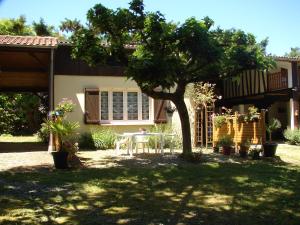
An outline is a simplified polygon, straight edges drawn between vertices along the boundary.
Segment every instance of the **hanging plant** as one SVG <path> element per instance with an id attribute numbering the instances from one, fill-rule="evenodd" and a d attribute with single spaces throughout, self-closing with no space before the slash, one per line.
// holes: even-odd
<path id="1" fill-rule="evenodd" d="M 199 108 L 200 106 L 207 105 L 211 104 L 215 102 L 217 98 L 217 96 L 215 93 L 215 84 L 209 83 L 200 82 L 196 82 L 192 84 L 187 88 L 186 95 L 190 98 L 195 109 Z"/>
<path id="2" fill-rule="evenodd" d="M 226 122 L 226 116 L 224 115 L 216 115 L 214 118 L 214 126 L 217 128 L 221 128 Z"/>

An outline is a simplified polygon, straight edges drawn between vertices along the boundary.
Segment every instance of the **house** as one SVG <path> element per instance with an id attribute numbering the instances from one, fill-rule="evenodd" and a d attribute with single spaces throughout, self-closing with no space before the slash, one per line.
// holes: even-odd
<path id="1" fill-rule="evenodd" d="M 64 98 L 72 99 L 76 105 L 75 111 L 67 119 L 80 122 L 81 132 L 87 131 L 99 124 L 103 127 L 110 127 L 118 132 L 129 131 L 137 131 L 141 127 L 148 128 L 156 123 L 165 123 L 167 119 L 165 111 L 166 102 L 159 100 L 155 100 L 143 94 L 135 82 L 127 79 L 124 75 L 124 70 L 120 65 L 91 67 L 81 60 L 73 60 L 71 57 L 71 47 L 69 43 L 60 41 L 54 37 L 22 36 L 18 36 L 0 35 L 0 91 L 12 91 L 49 92 L 49 108 L 51 109 Z"/>
<path id="2" fill-rule="evenodd" d="M 167 118 L 165 109 L 167 102 L 153 99 L 143 94 L 135 82 L 124 77 L 124 69 L 119 65 L 89 67 L 84 61 L 71 59 L 71 47 L 69 43 L 61 41 L 54 37 L 18 36 L 0 35 L 0 91 L 32 91 L 49 93 L 49 108 L 52 109 L 63 98 L 72 99 L 77 105 L 74 112 L 67 118 L 80 122 L 81 132 L 87 131 L 94 127 L 109 127 L 118 132 L 131 131 L 136 131 L 141 127 L 149 128 L 156 123 L 165 123 L 168 119 L 176 129 L 180 130 L 180 124 L 178 114 L 174 114 L 172 118 Z M 268 109 L 267 118 L 277 117 L 285 128 L 289 127 L 293 129 L 299 125 L 299 92 L 300 58 L 275 57 L 277 68 L 267 71 L 247 71 L 236 78 L 227 78 L 219 87 L 222 99 L 217 101 L 215 106 L 210 106 L 205 109 L 195 112 L 188 99 L 186 99 L 190 114 L 193 144 L 197 145 L 212 141 L 212 124 L 211 115 L 222 106 L 231 107 L 236 111 L 245 112 L 249 105 L 254 105 L 261 109 Z M 134 46 L 128 46 L 129 50 Z"/>
<path id="3" fill-rule="evenodd" d="M 264 109 L 266 113 L 266 122 L 268 123 L 272 118 L 276 118 L 280 120 L 282 127 L 277 134 L 277 138 L 282 138 L 282 131 L 288 128 L 294 129 L 299 127 L 299 111 L 300 89 L 300 57 L 273 57 L 276 63 L 276 67 L 268 71 L 246 71 L 242 74 L 236 77 L 226 79 L 217 84 L 217 88 L 221 98 L 216 101 L 214 106 L 209 106 L 196 111 L 191 105 L 189 99 L 186 99 L 190 115 L 192 139 L 192 143 L 196 146 L 199 145 L 212 144 L 212 113 L 220 113 L 222 107 L 231 108 L 233 112 L 246 113 L 249 106 L 255 106 L 260 109 Z M 179 128 L 178 119 L 175 114 L 172 123 Z"/>

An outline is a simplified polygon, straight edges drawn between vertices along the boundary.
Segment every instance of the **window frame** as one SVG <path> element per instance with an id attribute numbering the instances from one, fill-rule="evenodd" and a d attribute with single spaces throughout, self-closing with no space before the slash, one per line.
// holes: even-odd
<path id="1" fill-rule="evenodd" d="M 101 120 L 101 108 L 100 106 L 99 113 L 100 124 L 105 125 L 153 125 L 154 123 L 154 103 L 153 98 L 149 97 L 149 119 L 147 120 L 143 120 L 142 117 L 142 94 L 141 90 L 134 88 L 120 89 L 122 88 L 111 88 L 107 89 L 100 89 L 99 92 L 99 103 L 101 107 L 101 93 L 104 92 L 108 92 L 108 120 Z M 136 120 L 128 120 L 127 99 L 127 93 L 129 92 L 137 92 L 138 102 L 138 119 Z M 123 92 L 123 120 L 113 120 L 113 92 Z"/>

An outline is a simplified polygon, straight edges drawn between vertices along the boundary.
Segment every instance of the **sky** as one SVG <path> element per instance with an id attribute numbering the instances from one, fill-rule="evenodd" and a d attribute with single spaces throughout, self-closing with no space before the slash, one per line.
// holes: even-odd
<path id="1" fill-rule="evenodd" d="M 291 47 L 300 47 L 300 0 L 204 0 L 144 0 L 146 11 L 159 11 L 164 14 L 167 20 L 177 22 L 183 22 L 190 17 L 201 19 L 208 16 L 215 21 L 215 27 L 219 26 L 224 29 L 234 28 L 243 30 L 252 33 L 256 36 L 258 41 L 269 38 L 269 44 L 267 48 L 267 52 L 274 55 L 284 55 L 284 53 L 289 52 Z M 31 0 L 0 0 L 0 18 L 15 18 L 21 15 L 25 15 L 29 24 L 33 21 L 38 21 L 43 17 L 46 23 L 58 27 L 65 18 L 72 19 L 76 18 L 82 22 L 86 22 L 86 14 L 88 9 L 92 8 L 95 4 L 100 3 L 110 8 L 115 9 L 119 7 L 128 7 L 129 0 Z"/>

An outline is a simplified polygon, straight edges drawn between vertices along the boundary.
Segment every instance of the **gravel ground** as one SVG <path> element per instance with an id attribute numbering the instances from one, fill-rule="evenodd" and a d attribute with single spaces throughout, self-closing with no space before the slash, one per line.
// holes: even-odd
<path id="1" fill-rule="evenodd" d="M 177 165 L 185 162 L 181 161 L 178 157 L 181 151 L 176 151 L 173 155 L 166 151 L 164 155 L 154 153 L 154 151 L 150 153 L 142 153 L 136 154 L 132 157 L 126 154 L 126 150 L 122 150 L 120 155 L 116 155 L 115 150 L 99 150 L 95 151 L 82 151 L 77 154 L 85 167 L 100 168 L 119 166 L 142 166 L 153 167 L 165 165 Z M 53 168 L 53 160 L 51 155 L 46 151 L 11 152 L 3 151 L 0 155 L 0 171 L 11 170 L 26 170 L 46 168 Z M 201 162 L 237 163 L 249 162 L 249 160 L 241 159 L 236 155 L 228 157 L 221 154 L 212 153 L 210 149 L 204 150 L 201 158 Z M 281 145 L 278 151 L 279 158 L 278 156 L 270 161 L 278 162 L 285 162 L 295 164 L 299 164 L 289 159 L 293 158 L 286 154 L 294 149 L 287 149 L 287 146 Z M 295 148 L 294 152 L 298 153 L 300 149 L 299 147 L 292 147 Z M 271 159 L 265 159 L 269 161 Z"/>
<path id="2" fill-rule="evenodd" d="M 27 167 L 49 167 L 53 165 L 53 160 L 51 155 L 46 151 L 35 151 L 31 152 L 22 152 L 4 153 L 0 153 L 0 159 L 1 157 L 0 164 L 0 171 L 7 170 L 15 168 L 17 168 L 21 169 Z"/>

